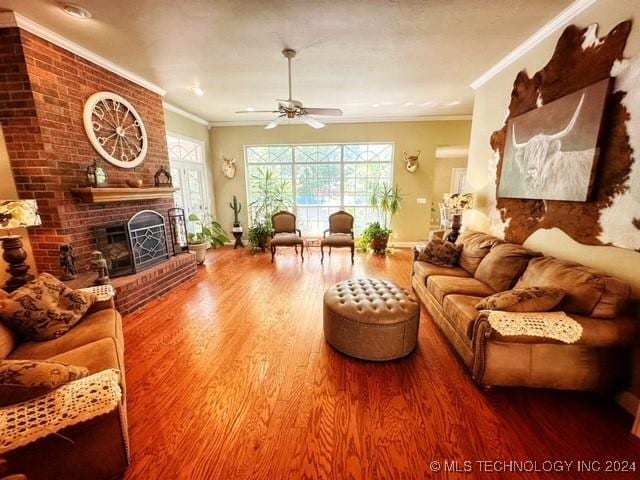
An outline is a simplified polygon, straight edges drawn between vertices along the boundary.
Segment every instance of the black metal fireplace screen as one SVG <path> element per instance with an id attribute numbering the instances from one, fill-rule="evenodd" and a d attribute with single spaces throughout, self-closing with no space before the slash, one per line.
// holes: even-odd
<path id="1" fill-rule="evenodd" d="M 128 222 L 114 224 L 98 227 L 94 230 L 98 248 L 103 254 L 108 264 L 110 276 L 115 277 L 139 272 L 170 258 L 164 217 L 157 212 L 150 210 L 143 210 L 134 215 Z"/>

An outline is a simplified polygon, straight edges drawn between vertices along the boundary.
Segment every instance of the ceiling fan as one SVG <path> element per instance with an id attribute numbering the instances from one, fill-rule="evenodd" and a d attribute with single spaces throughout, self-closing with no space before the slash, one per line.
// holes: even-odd
<path id="1" fill-rule="evenodd" d="M 296 55 L 296 51 L 291 49 L 284 49 L 282 53 L 288 62 L 288 99 L 277 99 L 278 103 L 278 110 L 248 110 L 238 111 L 234 113 L 278 113 L 279 115 L 264 128 L 267 129 L 273 129 L 283 122 L 288 119 L 300 118 L 300 120 L 312 127 L 317 129 L 325 127 L 325 124 L 310 115 L 342 116 L 342 110 L 337 108 L 318 108 L 304 107 L 302 102 L 292 98 L 291 65 L 292 60 Z"/>

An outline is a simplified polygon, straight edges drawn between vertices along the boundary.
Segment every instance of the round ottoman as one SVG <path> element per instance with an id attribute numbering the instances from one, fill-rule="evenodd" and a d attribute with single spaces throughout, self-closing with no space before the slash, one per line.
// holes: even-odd
<path id="1" fill-rule="evenodd" d="M 345 354 L 362 359 L 378 361 L 390 360 L 406 356 L 416 347 L 420 314 L 420 307 L 413 295 L 393 282 L 366 278 L 341 282 L 329 288 L 324 294 L 324 335 L 329 344 Z"/>

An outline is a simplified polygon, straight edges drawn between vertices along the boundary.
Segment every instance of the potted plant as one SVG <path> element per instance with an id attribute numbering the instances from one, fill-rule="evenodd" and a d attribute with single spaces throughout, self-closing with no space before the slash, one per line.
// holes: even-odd
<path id="1" fill-rule="evenodd" d="M 392 230 L 381 226 L 379 222 L 373 222 L 366 227 L 360 236 L 358 242 L 358 248 L 362 251 L 372 250 L 374 253 L 382 255 L 386 252 L 388 241 Z"/>
<path id="2" fill-rule="evenodd" d="M 248 232 L 249 248 L 251 253 L 264 252 L 268 244 L 272 231 L 271 218 L 273 214 L 281 210 L 289 210 L 292 205 L 291 182 L 282 178 L 269 168 L 265 170 L 258 168 L 251 176 L 251 190 L 256 199 L 249 204 L 252 212 L 252 222 Z"/>
<path id="3" fill-rule="evenodd" d="M 388 241 L 392 231 L 388 226 L 392 219 L 399 209 L 402 201 L 400 190 L 397 186 L 394 187 L 385 183 L 376 185 L 373 191 L 370 200 L 370 205 L 378 210 L 382 217 L 383 221 L 383 226 L 378 222 L 371 223 L 365 229 L 359 242 L 359 247 L 366 250 L 371 249 L 377 254 L 384 255 L 387 249 Z"/>
<path id="4" fill-rule="evenodd" d="M 189 233 L 188 238 L 189 250 L 196 254 L 196 260 L 198 264 L 204 263 L 206 251 L 209 247 L 216 249 L 220 247 L 230 240 L 220 223 L 210 218 L 206 225 L 202 219 L 197 214 L 191 214 L 188 218 L 190 222 L 196 223 L 197 228 L 195 233 Z"/>

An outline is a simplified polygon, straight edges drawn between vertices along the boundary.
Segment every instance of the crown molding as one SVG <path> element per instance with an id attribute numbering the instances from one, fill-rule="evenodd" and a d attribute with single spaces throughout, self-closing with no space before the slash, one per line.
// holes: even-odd
<path id="1" fill-rule="evenodd" d="M 476 90 L 515 62 L 542 42 L 556 31 L 565 26 L 576 16 L 598 1 L 599 0 L 577 0 L 537 31 L 529 38 L 519 45 L 501 60 L 475 80 L 469 85 Z"/>
<path id="2" fill-rule="evenodd" d="M 206 120 L 176 106 L 163 101 L 163 109 L 167 110 L 182 116 L 207 127 L 210 127 L 210 123 Z"/>
<path id="3" fill-rule="evenodd" d="M 340 118 L 322 119 L 323 123 L 330 124 L 353 123 L 384 123 L 407 122 L 422 122 L 445 121 L 471 121 L 472 115 L 442 115 L 440 116 L 417 116 L 395 117 L 348 118 Z M 271 119 L 265 120 L 233 121 L 215 121 L 209 122 L 209 127 L 223 127 L 246 126 L 263 126 L 270 123 Z M 298 119 L 291 121 L 290 125 L 306 125 Z M 279 126 L 287 126 L 287 124 L 283 124 Z"/>
<path id="4" fill-rule="evenodd" d="M 16 12 L 8 11 L 4 11 L 0 13 L 0 28 L 17 27 L 29 32 L 62 48 L 71 52 L 143 87 L 161 96 L 165 95 L 166 91 L 157 85 L 131 72 L 103 57 L 56 33 L 20 14 Z"/>

